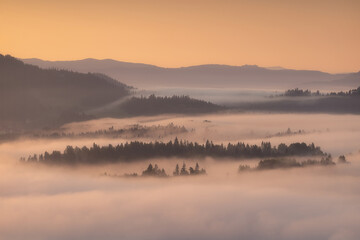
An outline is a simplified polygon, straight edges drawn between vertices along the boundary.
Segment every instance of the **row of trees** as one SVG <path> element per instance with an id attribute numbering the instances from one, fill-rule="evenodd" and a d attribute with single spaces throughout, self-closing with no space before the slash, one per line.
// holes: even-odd
<path id="1" fill-rule="evenodd" d="M 256 167 L 252 169 L 249 165 L 240 165 L 238 169 L 239 172 L 251 170 L 264 170 L 268 169 L 289 168 L 299 167 L 314 166 L 329 166 L 336 165 L 336 164 L 333 160 L 331 155 L 330 154 L 326 154 L 319 160 L 309 159 L 305 161 L 299 162 L 295 160 L 297 159 L 279 158 L 273 158 L 261 160 Z M 347 163 L 349 163 L 346 159 L 344 155 L 340 155 L 338 159 L 338 163 L 342 164 Z"/>
<path id="2" fill-rule="evenodd" d="M 179 164 L 176 164 L 175 170 L 173 172 L 173 176 L 182 176 L 201 175 L 205 175 L 207 171 L 203 168 L 200 169 L 200 167 L 198 163 L 196 163 L 195 168 L 191 167 L 187 168 L 185 163 L 184 162 L 180 170 Z M 162 167 L 161 170 L 157 164 L 154 165 L 150 163 L 147 168 L 143 171 L 141 175 L 142 177 L 146 176 L 159 177 L 169 177 L 169 176 Z M 124 174 L 125 177 L 136 177 L 140 176 L 136 173 L 132 173 L 128 174 Z M 117 175 L 110 175 L 106 172 L 102 175 L 107 176 L 111 176 L 120 177 Z"/>
<path id="3" fill-rule="evenodd" d="M 165 171 L 164 168 L 160 169 L 156 163 L 154 166 L 150 163 L 147 169 L 142 172 L 142 176 L 151 176 L 164 177 L 168 176 Z"/>
<path id="4" fill-rule="evenodd" d="M 127 162 L 136 160 L 153 158 L 158 157 L 180 157 L 184 158 L 203 157 L 225 158 L 226 157 L 238 159 L 245 158 L 257 158 L 272 157 L 313 155 L 324 155 L 321 149 L 313 144 L 299 143 L 293 143 L 289 145 L 283 144 L 276 146 L 272 146 L 270 142 L 262 142 L 261 145 L 251 145 L 240 142 L 234 144 L 230 143 L 226 145 L 220 144 L 215 144 L 209 140 L 204 144 L 200 144 L 196 142 L 180 141 L 176 138 L 174 141 L 164 142 L 145 142 L 135 141 L 119 144 L 115 146 L 111 145 L 101 147 L 95 143 L 89 148 L 85 146 L 81 148 L 77 147 L 69 146 L 62 152 L 59 151 L 47 152 L 38 156 L 35 154 L 28 157 L 27 161 L 55 164 L 97 163 L 114 162 Z M 20 159 L 25 161 L 25 157 Z"/>
<path id="5" fill-rule="evenodd" d="M 298 89 L 298 88 L 286 90 L 284 94 L 279 96 L 295 97 L 302 96 L 360 96 L 360 87 L 356 88 L 358 89 L 354 89 L 344 92 L 345 91 L 336 92 L 332 92 L 325 94 L 319 92 L 319 90 L 318 90 L 315 92 L 313 92 L 307 89 L 307 90 Z"/>
<path id="6" fill-rule="evenodd" d="M 173 176 L 181 176 L 198 175 L 202 175 L 206 174 L 206 170 L 204 168 L 200 169 L 199 165 L 197 162 L 195 168 L 191 167 L 189 169 L 187 168 L 185 163 L 184 162 L 180 170 L 179 164 L 177 164 L 173 173 Z M 168 176 L 163 168 L 161 170 L 156 163 L 154 166 L 150 163 L 147 169 L 142 172 L 142 176 L 151 176 L 162 177 L 166 177 Z M 134 173 L 133 176 L 135 176 Z"/>
<path id="7" fill-rule="evenodd" d="M 285 90 L 284 96 L 292 96 L 290 97 L 297 96 L 319 96 L 321 95 L 319 91 L 317 91 L 314 93 L 313 93 L 309 90 L 304 90 L 296 88 L 294 89 L 290 89 L 286 91 Z"/>
<path id="8" fill-rule="evenodd" d="M 183 163 L 181 170 L 178 164 L 177 164 L 173 173 L 174 176 L 179 176 L 196 175 L 202 175 L 206 174 L 206 170 L 203 168 L 200 169 L 199 165 L 197 162 L 195 168 L 191 167 L 187 171 L 186 165 L 187 164 Z"/>

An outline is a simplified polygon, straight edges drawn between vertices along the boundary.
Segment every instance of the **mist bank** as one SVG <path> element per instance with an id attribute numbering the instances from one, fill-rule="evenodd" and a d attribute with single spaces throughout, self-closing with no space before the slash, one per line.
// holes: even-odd
<path id="1" fill-rule="evenodd" d="M 261 111 L 284 112 L 291 112 L 289 113 L 297 112 L 320 113 L 355 114 L 360 114 L 360 87 L 346 91 L 325 93 L 320 93 L 319 91 L 313 92 L 310 90 L 303 90 L 298 88 L 286 90 L 284 94 L 271 95 L 269 98 L 258 101 L 235 102 L 231 104 L 232 108 L 242 111 Z"/>
<path id="2" fill-rule="evenodd" d="M 322 97 L 309 97 L 304 99 L 303 97 L 293 98 L 295 97 L 287 98 L 282 98 L 270 99 L 266 101 L 235 103 L 232 106 L 233 108 L 241 111 L 260 112 L 271 112 L 306 113 L 325 113 L 348 114 L 360 114 L 360 97 L 338 96 L 326 96 Z"/>
<path id="3" fill-rule="evenodd" d="M 259 145 L 263 142 L 271 142 L 272 146 L 282 143 L 290 144 L 296 142 L 317 143 L 324 151 L 336 156 L 339 155 L 360 150 L 360 124 L 360 116 L 349 114 L 323 114 L 293 113 L 228 113 L 215 113 L 203 115 L 167 115 L 155 116 L 135 117 L 123 119 L 109 118 L 79 122 L 64 125 L 63 128 L 68 132 L 79 132 L 100 130 L 107 126 L 117 128 L 125 128 L 129 125 L 140 124 L 145 126 L 160 125 L 164 126 L 170 123 L 176 125 L 183 126 L 187 129 L 196 129 L 182 135 L 180 139 L 204 144 L 208 138 L 217 144 L 228 142 L 234 143 L 243 142 Z M 91 147 L 94 141 L 92 139 L 79 141 L 75 139 L 56 141 L 62 145 L 55 146 L 55 143 L 36 151 L 29 149 L 21 155 L 17 155 L 18 158 L 31 153 L 38 153 L 54 149 L 61 151 L 65 149 L 67 145 L 80 146 L 86 145 L 87 147 Z M 96 139 L 97 144 L 102 145 L 125 143 L 126 139 L 107 140 Z M 286 132 L 290 128 L 290 132 L 301 130 L 301 134 L 290 134 Z M 169 136 L 161 140 L 165 141 L 174 140 L 174 136 Z M 18 148 L 23 149 L 28 143 L 19 144 Z M 37 145 L 41 146 L 44 142 L 39 140 Z M 149 140 L 139 138 L 138 141 L 147 141 Z M 54 142 L 47 140 L 48 144 Z"/>
<path id="4" fill-rule="evenodd" d="M 287 112 L 331 113 L 344 114 L 360 114 L 360 88 L 352 89 L 348 91 L 321 93 L 319 91 L 313 92 L 309 90 L 302 90 L 297 88 L 288 90 L 283 94 L 278 94 L 274 95 L 269 92 L 261 96 L 257 95 L 253 96 L 251 91 L 244 96 L 235 95 L 231 96 L 226 96 L 223 105 L 219 105 L 201 100 L 191 98 L 187 96 L 178 96 L 166 97 L 156 96 L 153 94 L 147 97 L 134 97 L 125 101 L 120 105 L 109 112 L 102 115 L 105 116 L 116 117 L 133 116 L 140 116 L 164 114 L 174 113 L 179 114 L 200 114 L 223 111 L 233 111 L 254 112 L 258 111 Z M 206 99 L 210 97 L 204 95 L 198 97 Z M 218 94 L 227 94 L 226 90 Z M 202 93 L 206 93 L 205 89 Z"/>
<path id="5" fill-rule="evenodd" d="M 256 167 L 252 168 L 248 165 L 240 165 L 238 169 L 239 174 L 250 171 L 252 171 L 282 169 L 299 168 L 319 166 L 335 166 L 336 164 L 332 159 L 331 155 L 326 155 L 321 158 L 321 160 L 314 159 L 310 159 L 304 160 L 299 161 L 293 158 L 276 158 L 264 159 L 259 161 Z M 197 161 L 194 167 L 190 166 L 189 169 L 184 161 L 181 168 L 178 163 L 177 163 L 172 174 L 166 172 L 164 168 L 159 167 L 159 165 L 150 163 L 146 169 L 140 174 L 136 172 L 130 173 L 126 173 L 123 175 L 103 173 L 102 176 L 115 177 L 156 177 L 164 178 L 175 177 L 183 177 L 194 176 L 207 175 L 206 168 L 201 168 Z M 343 155 L 339 157 L 338 162 L 340 164 L 350 164 Z"/>
<path id="6" fill-rule="evenodd" d="M 94 138 L 41 139 L 12 141 L 0 144 L 0 235 L 3 240 L 44 239 L 121 239 L 136 240 L 199 239 L 216 240 L 221 239 L 236 240 L 240 239 L 293 240 L 313 239 L 318 240 L 358 240 L 360 235 L 360 218 L 358 214 L 360 207 L 360 144 L 360 115 L 312 114 L 258 114 L 247 114 L 172 115 L 139 117 L 123 119 L 107 118 L 67 124 L 61 128 L 69 132 L 94 131 L 108 127 L 122 128 L 132 124 L 141 124 L 145 126 L 174 124 L 197 129 L 184 135 L 185 139 L 207 143 L 205 139 L 212 139 L 214 143 L 245 141 L 251 144 L 261 144 L 266 136 L 273 135 L 268 139 L 273 146 L 283 142 L 288 145 L 294 142 L 304 141 L 308 144 L 315 142 L 325 151 L 334 155 L 346 153 L 346 159 L 352 163 L 326 167 L 295 167 L 257 171 L 245 171 L 238 173 L 239 163 L 255 168 L 257 159 L 244 159 L 240 162 L 225 158 L 221 162 L 210 158 L 155 158 L 142 161 L 100 164 L 88 164 L 79 166 L 36 164 L 19 164 L 18 158 L 34 152 L 38 153 L 54 149 L 63 150 L 68 145 L 92 147 Z M 105 172 L 112 176 L 145 171 L 150 163 L 156 164 L 170 174 L 177 163 L 186 163 L 187 167 L 196 167 L 196 161 L 206 170 L 207 175 L 165 178 L 143 177 L 111 177 L 99 175 Z M 96 139 L 96 143 L 103 145 L 126 143 L 122 139 Z M 274 136 L 288 128 L 305 130 L 303 134 Z M 306 156 L 295 160 L 308 160 Z"/>
<path id="7" fill-rule="evenodd" d="M 350 157 L 352 163 L 332 167 L 296 168 L 266 171 L 254 171 L 237 174 L 238 163 L 205 161 L 201 165 L 206 168 L 208 175 L 195 177 L 176 177 L 168 179 L 158 178 L 112 178 L 98 176 L 99 171 L 116 171 L 114 167 L 70 169 L 45 167 L 7 164 L 0 162 L 0 212 L 0 233 L 3 240 L 32 239 L 150 239 L 253 239 L 280 240 L 291 239 L 300 240 L 304 239 L 325 240 L 357 240 L 360 235 L 359 226 L 360 219 L 357 213 L 360 208 L 360 195 L 358 189 L 360 182 L 359 154 Z M 124 167 L 128 173 L 134 164 L 128 164 Z M 142 165 L 138 169 L 143 169 L 146 165 Z M 3 154 L 0 159 L 5 160 Z"/>
<path id="8" fill-rule="evenodd" d="M 139 138 L 144 139 L 160 139 L 165 138 L 169 136 L 180 136 L 189 132 L 190 131 L 195 131 L 195 129 L 188 130 L 183 126 L 178 126 L 171 123 L 163 126 L 161 125 L 153 125 L 149 126 L 137 124 L 126 126 L 126 127 L 117 129 L 112 126 L 107 129 L 101 129 L 92 131 L 76 132 L 73 131 L 69 132 L 61 128 L 53 130 L 43 130 L 8 132 L 0 133 L 0 143 L 10 141 L 32 139 L 30 140 L 41 139 L 91 139 L 89 138 L 96 139 L 102 138 L 105 139 L 135 139 Z"/>

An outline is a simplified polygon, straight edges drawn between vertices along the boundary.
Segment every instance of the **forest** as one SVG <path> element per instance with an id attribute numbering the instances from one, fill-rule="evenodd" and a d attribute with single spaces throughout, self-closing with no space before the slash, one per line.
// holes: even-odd
<path id="1" fill-rule="evenodd" d="M 206 144 L 200 144 L 196 142 L 179 141 L 176 137 L 174 141 L 164 142 L 154 141 L 156 142 L 147 142 L 133 141 L 119 144 L 115 146 L 111 145 L 101 147 L 95 143 L 89 148 L 85 146 L 80 147 L 67 146 L 63 152 L 58 151 L 46 152 L 38 156 L 37 154 L 30 155 L 27 159 L 23 157 L 19 160 L 30 162 L 38 162 L 50 164 L 89 164 L 125 162 L 130 162 L 136 160 L 147 159 L 159 157 L 163 157 L 202 158 L 206 157 L 239 159 L 250 158 L 282 157 L 285 156 L 322 156 L 326 154 L 318 147 L 313 144 L 300 143 L 298 142 L 287 145 L 282 143 L 277 146 L 272 146 L 270 142 L 262 142 L 261 145 L 251 145 L 240 142 L 234 144 L 230 143 L 226 145 L 220 144 L 215 144 L 207 139 Z"/>
<path id="2" fill-rule="evenodd" d="M 214 104 L 206 101 L 195 99 L 185 95 L 181 96 L 163 97 L 152 94 L 148 97 L 133 97 L 131 98 L 120 106 L 120 113 L 127 114 L 131 116 L 146 115 L 169 114 L 173 113 L 186 114 L 190 114 L 209 113 L 227 109 L 225 107 Z"/>
<path id="3" fill-rule="evenodd" d="M 348 91 L 333 92 L 327 93 L 320 93 L 318 89 L 316 92 L 312 92 L 312 91 L 307 89 L 305 90 L 297 88 L 291 89 L 286 90 L 284 94 L 277 95 L 275 96 L 282 97 L 280 96 L 291 97 L 299 97 L 318 96 L 345 96 L 356 97 L 360 97 L 360 87 L 356 88 L 358 89 L 352 89 Z"/>

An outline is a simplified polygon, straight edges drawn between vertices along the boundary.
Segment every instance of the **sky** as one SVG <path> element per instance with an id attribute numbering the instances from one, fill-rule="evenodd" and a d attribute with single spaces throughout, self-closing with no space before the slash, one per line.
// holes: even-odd
<path id="1" fill-rule="evenodd" d="M 64 0 L 60 1 L 46 0 L 0 0 L 0 53 L 12 55 L 19 58 L 39 58 L 47 60 L 74 60 L 88 58 L 105 59 L 109 58 L 121 61 L 140 62 L 166 67 L 175 67 L 214 63 L 234 65 L 254 64 L 267 67 L 276 66 L 297 69 L 315 69 L 333 73 L 344 72 L 356 72 L 360 70 L 360 1 L 356 0 L 299 1 L 263 0 L 248 1 L 212 0 L 157 1 L 153 0 L 105 0 L 101 1 L 87 0 Z"/>

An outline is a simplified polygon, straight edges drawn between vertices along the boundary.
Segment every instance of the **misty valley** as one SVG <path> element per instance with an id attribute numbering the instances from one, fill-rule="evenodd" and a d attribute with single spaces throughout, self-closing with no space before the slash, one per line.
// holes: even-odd
<path id="1" fill-rule="evenodd" d="M 335 74 L 304 70 L 268 69 L 253 66 L 241 66 L 209 65 L 169 69 L 105 60 L 90 60 L 67 62 L 49 62 L 33 59 L 22 60 L 8 55 L 0 55 L 0 239 L 300 239 L 356 240 L 359 236 L 360 206 L 360 81 L 359 73 Z"/>

